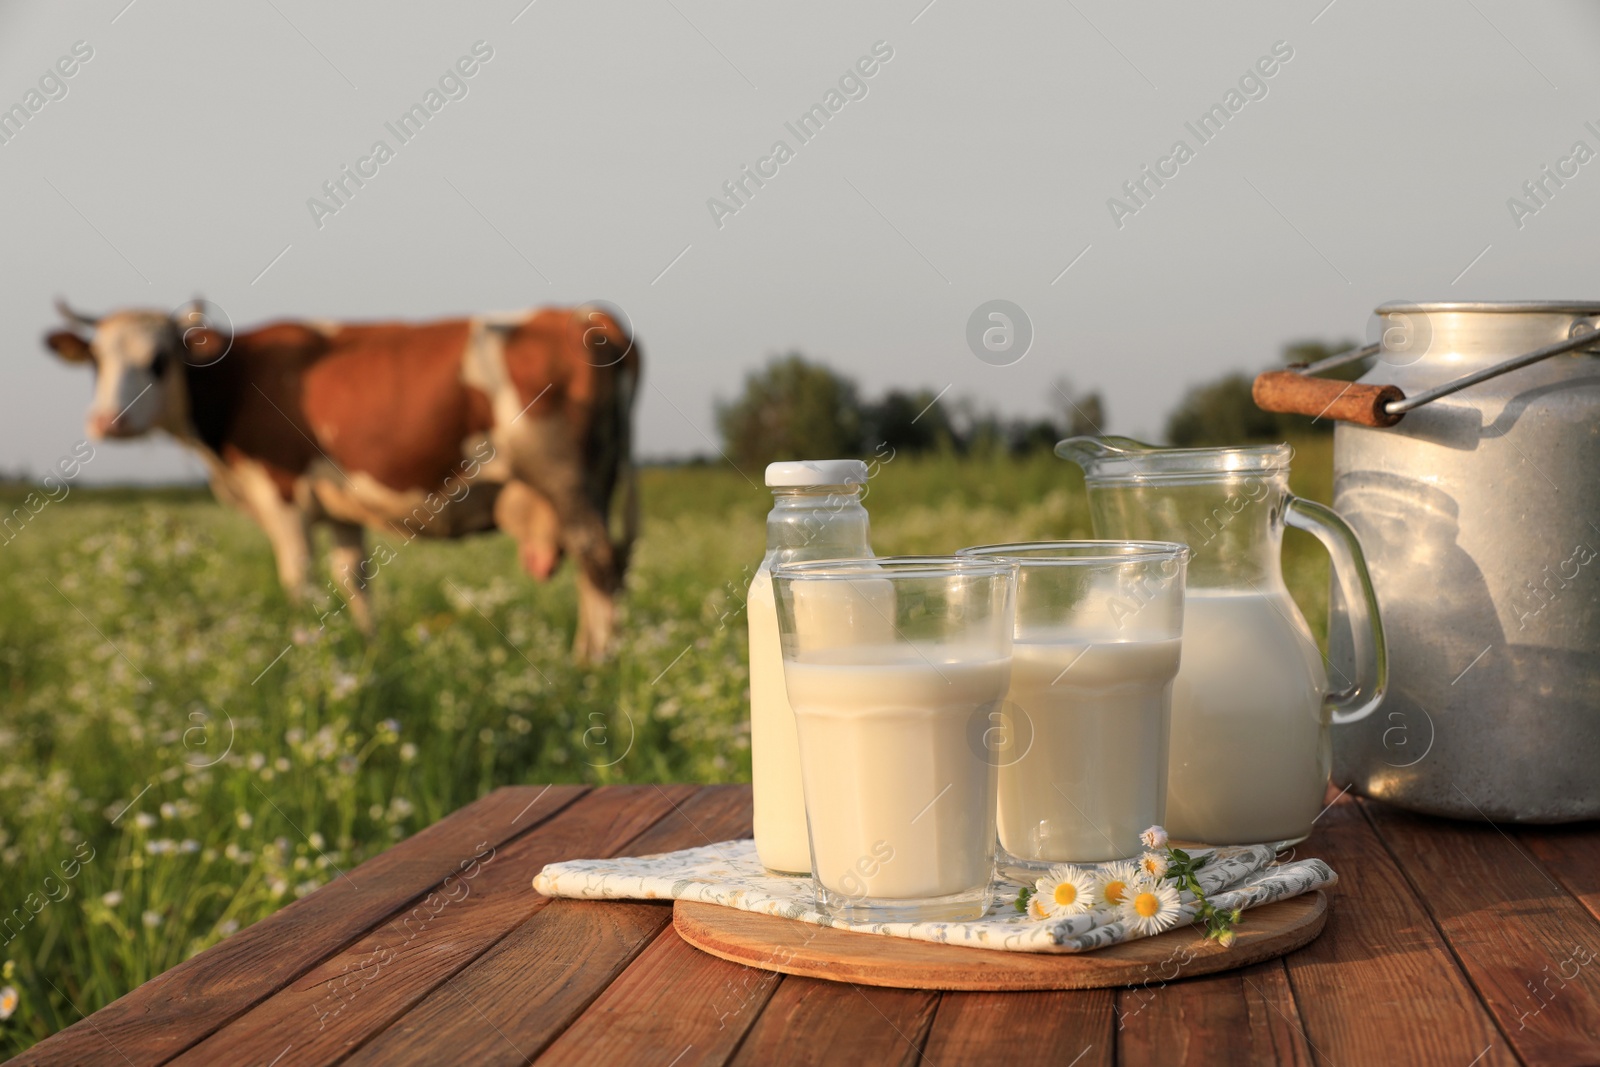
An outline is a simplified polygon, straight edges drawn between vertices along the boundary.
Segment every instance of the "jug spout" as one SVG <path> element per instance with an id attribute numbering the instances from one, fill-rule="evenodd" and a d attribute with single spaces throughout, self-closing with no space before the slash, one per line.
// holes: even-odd
<path id="1" fill-rule="evenodd" d="M 1254 476 L 1271 477 L 1287 473 L 1293 449 L 1286 443 L 1256 445 L 1193 447 L 1163 447 L 1120 436 L 1080 436 L 1063 439 L 1055 447 L 1055 455 L 1079 464 L 1091 485 L 1128 482 L 1163 482 L 1212 478 L 1219 481 Z"/>
<path id="2" fill-rule="evenodd" d="M 1058 457 L 1075 462 L 1087 472 L 1091 471 L 1104 460 L 1129 457 L 1143 453 L 1157 451 L 1157 447 L 1130 438 L 1118 436 L 1075 436 L 1058 442 L 1054 451 Z"/>

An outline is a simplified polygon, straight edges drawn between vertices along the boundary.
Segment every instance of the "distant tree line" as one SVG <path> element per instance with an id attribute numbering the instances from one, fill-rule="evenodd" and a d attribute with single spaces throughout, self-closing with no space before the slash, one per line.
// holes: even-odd
<path id="1" fill-rule="evenodd" d="M 1099 393 L 1077 394 L 1066 380 L 1054 385 L 1050 415 L 1010 418 L 980 408 L 968 398 L 950 400 L 931 389 L 891 390 L 874 400 L 864 399 L 854 380 L 792 352 L 747 375 L 739 398 L 715 402 L 716 420 L 728 457 L 741 464 L 760 465 L 776 460 L 860 455 L 884 445 L 906 454 L 945 451 L 957 454 L 1005 452 L 1014 455 L 1049 449 L 1062 437 L 1098 432 L 1106 417 Z"/>
<path id="2" fill-rule="evenodd" d="M 778 459 L 858 456 L 886 444 L 898 453 L 1019 454 L 1050 450 L 1062 437 L 1106 432 L 1106 409 L 1098 391 L 1080 393 L 1065 379 L 1053 384 L 1046 416 L 1006 417 L 967 398 L 950 399 L 930 389 L 890 390 L 875 399 L 864 399 L 856 381 L 794 351 L 747 375 L 740 396 L 715 403 L 716 420 L 726 453 L 738 464 L 761 465 Z M 1166 420 L 1166 442 L 1183 447 L 1271 440 L 1331 431 L 1330 421 L 1260 411 L 1251 400 L 1252 374 L 1232 373 L 1191 388 Z M 1303 341 L 1284 347 L 1285 363 L 1308 363 L 1354 348 L 1351 342 Z M 1359 362 L 1331 372 L 1328 376 L 1352 381 L 1365 370 Z"/>

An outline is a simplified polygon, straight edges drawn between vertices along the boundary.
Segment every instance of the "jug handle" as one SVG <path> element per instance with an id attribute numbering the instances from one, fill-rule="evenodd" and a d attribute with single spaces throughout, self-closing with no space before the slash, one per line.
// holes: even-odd
<path id="1" fill-rule="evenodd" d="M 1376 596 L 1360 543 L 1352 529 L 1330 508 L 1308 500 L 1290 496 L 1285 517 L 1289 525 L 1313 534 L 1329 553 L 1346 607 L 1354 653 L 1356 680 L 1346 688 L 1329 694 L 1324 701 L 1335 726 L 1355 722 L 1368 716 L 1381 703 L 1388 686 L 1387 646 Z"/>

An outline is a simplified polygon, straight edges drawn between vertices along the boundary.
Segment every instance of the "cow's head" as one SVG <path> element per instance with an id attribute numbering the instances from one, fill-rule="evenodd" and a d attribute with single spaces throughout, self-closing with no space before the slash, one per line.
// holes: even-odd
<path id="1" fill-rule="evenodd" d="M 64 361 L 95 364 L 96 373 L 95 393 L 86 417 L 86 434 L 92 439 L 138 436 L 160 426 L 181 434 L 188 415 L 188 399 L 183 364 L 200 365 L 219 357 L 225 342 L 221 334 L 207 325 L 197 303 L 174 314 L 142 310 L 124 310 L 98 317 L 80 314 L 58 300 L 57 308 L 70 328 L 47 334 L 45 343 Z"/>

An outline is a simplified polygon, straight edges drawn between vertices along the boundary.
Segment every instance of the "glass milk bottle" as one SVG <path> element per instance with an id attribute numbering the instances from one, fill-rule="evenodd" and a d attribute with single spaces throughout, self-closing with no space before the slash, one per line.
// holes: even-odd
<path id="1" fill-rule="evenodd" d="M 767 550 L 748 592 L 748 608 L 754 834 L 759 859 L 772 871 L 809 874 L 811 867 L 795 719 L 786 692 L 771 569 L 779 563 L 808 560 L 871 557 L 868 516 L 859 497 L 868 476 L 866 464 L 858 460 L 775 462 L 766 468 L 766 483 L 773 491 L 774 505 L 767 518 Z"/>
<path id="2" fill-rule="evenodd" d="M 1308 836 L 1322 806 L 1331 764 L 1330 726 L 1362 719 L 1378 706 L 1387 684 L 1386 646 L 1371 581 L 1356 534 L 1331 509 L 1289 494 L 1290 445 L 1160 450 L 1125 438 L 1072 438 L 1057 445 L 1057 454 L 1083 466 L 1096 536 L 1182 541 L 1190 546 L 1180 668 L 1174 682 L 1169 745 L 1166 827 L 1175 838 L 1220 845 L 1299 841 Z M 1347 607 L 1355 675 L 1328 677 L 1322 655 L 1283 580 L 1280 557 L 1286 524 L 1316 535 L 1332 558 L 1335 583 Z"/>

